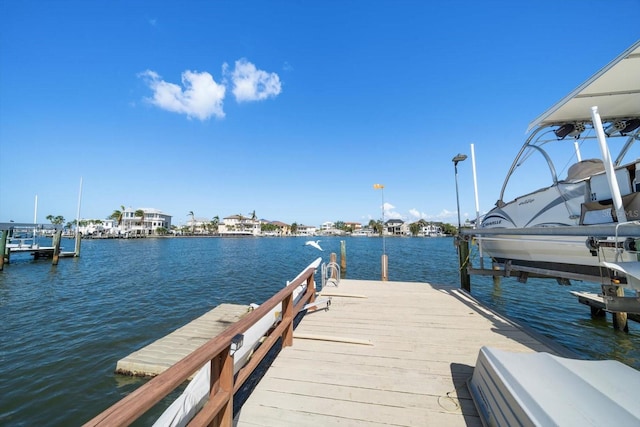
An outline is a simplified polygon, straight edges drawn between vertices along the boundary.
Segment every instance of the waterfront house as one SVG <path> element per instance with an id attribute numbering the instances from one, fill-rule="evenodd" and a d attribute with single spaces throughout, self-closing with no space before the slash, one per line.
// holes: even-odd
<path id="1" fill-rule="evenodd" d="M 133 209 L 129 207 L 122 212 L 122 220 L 118 228 L 119 234 L 130 237 L 137 236 L 148 236 L 157 234 L 159 230 L 169 230 L 171 227 L 171 222 L 172 216 L 168 215 L 157 209 L 149 208 L 143 208 Z M 135 215 L 139 210 L 144 212 L 142 217 Z"/>
<path id="2" fill-rule="evenodd" d="M 313 226 L 309 226 L 302 224 L 298 224 L 297 227 L 297 235 L 304 236 L 313 236 L 317 234 L 317 227 Z"/>
<path id="3" fill-rule="evenodd" d="M 200 218 L 192 217 L 186 222 L 185 227 L 187 232 L 194 234 L 203 235 L 210 234 L 212 230 L 213 225 L 211 220 L 207 218 Z"/>
<path id="4" fill-rule="evenodd" d="M 320 229 L 321 234 L 330 234 L 331 230 L 335 230 L 335 223 L 331 221 L 327 221 L 327 222 L 322 223 Z"/>
<path id="5" fill-rule="evenodd" d="M 439 237 L 444 235 L 442 228 L 438 225 L 429 223 L 431 224 L 423 224 L 420 229 L 418 235 L 424 237 Z"/>
<path id="6" fill-rule="evenodd" d="M 276 231 L 264 233 L 264 235 L 284 236 L 292 234 L 291 233 L 291 227 L 290 225 L 280 221 L 263 221 L 263 223 L 266 223 L 275 226 L 278 230 Z"/>
<path id="7" fill-rule="evenodd" d="M 322 223 L 319 234 L 324 235 L 343 235 L 345 234 L 344 230 L 338 229 L 336 227 L 335 223 L 330 221 L 329 221 Z"/>
<path id="8" fill-rule="evenodd" d="M 118 235 L 118 231 L 117 222 L 112 219 L 81 219 L 77 228 L 78 232 L 83 236 L 114 236 Z"/>
<path id="9" fill-rule="evenodd" d="M 405 222 L 399 219 L 388 219 L 384 224 L 383 233 L 386 235 L 397 236 L 408 235 L 410 234 L 409 230 L 408 225 L 405 225 Z"/>
<path id="10" fill-rule="evenodd" d="M 355 232 L 356 231 L 361 229 L 362 228 L 362 224 L 358 222 L 344 222 L 345 228 L 350 229 Z"/>
<path id="11" fill-rule="evenodd" d="M 222 223 L 218 227 L 218 233 L 221 235 L 248 235 L 259 236 L 261 233 L 260 221 L 240 215 L 234 215 L 223 218 Z"/>

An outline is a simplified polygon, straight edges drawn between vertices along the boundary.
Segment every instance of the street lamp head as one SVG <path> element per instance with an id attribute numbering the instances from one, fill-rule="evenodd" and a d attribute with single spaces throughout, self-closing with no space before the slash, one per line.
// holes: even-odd
<path id="1" fill-rule="evenodd" d="M 453 161 L 456 166 L 458 162 L 460 162 L 466 160 L 467 156 L 467 155 L 459 153 L 451 160 Z"/>

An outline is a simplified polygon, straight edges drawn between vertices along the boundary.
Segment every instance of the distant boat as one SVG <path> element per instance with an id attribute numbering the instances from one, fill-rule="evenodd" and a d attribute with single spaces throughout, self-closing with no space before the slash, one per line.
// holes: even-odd
<path id="1" fill-rule="evenodd" d="M 374 235 L 374 234 L 373 230 L 369 229 L 359 229 L 357 230 L 352 232 L 351 235 L 353 237 L 370 237 Z"/>

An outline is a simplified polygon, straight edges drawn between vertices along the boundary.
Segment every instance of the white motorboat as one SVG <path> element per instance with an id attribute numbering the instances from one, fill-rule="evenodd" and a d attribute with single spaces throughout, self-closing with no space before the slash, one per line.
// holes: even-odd
<path id="1" fill-rule="evenodd" d="M 475 232 L 483 255 L 492 257 L 495 266 L 518 271 L 522 279 L 529 277 L 554 277 L 563 282 L 574 279 L 626 287 L 640 292 L 640 130 L 640 41 L 638 41 L 592 77 L 531 123 L 528 137 L 512 164 L 495 207 L 485 215 Z M 544 184 L 536 183 L 533 191 L 521 191 L 524 186 L 543 175 L 550 176 Z M 507 192 L 514 189 L 522 195 L 511 197 Z"/>

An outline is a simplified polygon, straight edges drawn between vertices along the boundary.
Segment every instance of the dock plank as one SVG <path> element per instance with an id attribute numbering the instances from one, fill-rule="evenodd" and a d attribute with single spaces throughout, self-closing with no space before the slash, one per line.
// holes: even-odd
<path id="1" fill-rule="evenodd" d="M 147 376 L 154 376 L 161 373 L 181 359 L 185 357 L 212 338 L 218 335 L 248 312 L 250 308 L 248 305 L 222 304 L 164 337 L 118 361 L 116 367 L 116 373 L 124 375 Z"/>
<path id="2" fill-rule="evenodd" d="M 561 350 L 552 348 L 516 324 L 492 312 L 458 289 L 421 283 L 342 280 L 338 289 L 329 287 L 331 294 L 358 295 L 362 297 L 333 296 L 330 310 L 308 313 L 295 330 L 293 347 L 284 348 L 243 406 L 236 418 L 236 426 L 352 425 L 357 426 L 400 425 L 480 426 L 481 422 L 466 386 L 481 347 L 488 346 L 519 352 L 545 351 L 557 355 Z M 295 338 L 296 334 L 303 335 L 305 339 Z M 322 337 L 344 339 L 338 341 Z"/>

